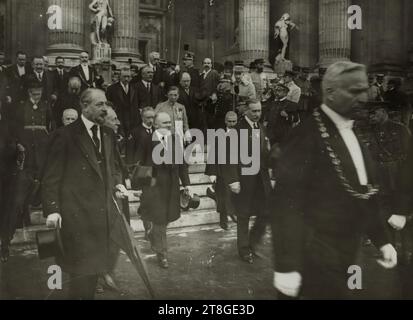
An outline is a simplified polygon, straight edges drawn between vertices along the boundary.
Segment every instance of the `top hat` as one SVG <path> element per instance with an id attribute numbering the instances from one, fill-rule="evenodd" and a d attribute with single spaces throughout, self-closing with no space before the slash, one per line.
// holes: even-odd
<path id="1" fill-rule="evenodd" d="M 380 73 L 376 75 L 376 78 L 384 78 L 385 76 L 386 75 Z"/>
<path id="2" fill-rule="evenodd" d="M 64 256 L 64 251 L 59 228 L 54 228 L 56 229 L 51 229 L 39 231 L 36 234 L 36 242 L 38 250 L 38 255 L 41 260 L 46 259 L 52 257 L 60 257 Z"/>
<path id="3" fill-rule="evenodd" d="M 215 188 L 215 184 L 213 184 L 212 187 L 213 188 L 209 187 L 208 187 L 206 191 L 206 195 L 213 200 L 216 201 L 216 195 Z"/>
<path id="4" fill-rule="evenodd" d="M 192 198 L 185 190 L 181 190 L 180 193 L 180 206 L 182 210 L 187 211 L 190 209 L 195 209 L 199 207 L 200 203 L 200 198 L 197 194 L 193 194 Z"/>
<path id="5" fill-rule="evenodd" d="M 260 58 L 259 59 L 255 59 L 254 62 L 256 64 L 264 64 L 264 59 Z"/>

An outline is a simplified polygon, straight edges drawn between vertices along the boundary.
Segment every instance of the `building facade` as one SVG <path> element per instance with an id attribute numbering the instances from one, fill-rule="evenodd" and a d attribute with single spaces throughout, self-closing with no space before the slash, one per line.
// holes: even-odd
<path id="1" fill-rule="evenodd" d="M 366 64 L 374 72 L 384 72 L 390 75 L 404 76 L 413 73 L 413 18 L 413 1 L 409 0 L 109 0 L 116 20 L 111 43 L 113 61 L 120 63 L 135 63 L 146 61 L 149 51 L 159 51 L 164 59 L 175 61 L 182 58 L 185 48 L 195 53 L 197 66 L 206 55 L 218 62 L 229 60 L 243 60 L 247 66 L 252 59 L 262 58 L 269 62 L 275 57 L 274 24 L 284 13 L 288 13 L 299 28 L 290 33 L 289 58 L 295 66 L 314 69 L 327 66 L 334 61 L 348 59 Z M 24 50 L 31 56 L 36 54 L 53 56 L 62 55 L 73 59 L 71 63 L 75 63 L 77 54 L 82 50 L 91 51 L 91 13 L 88 7 L 91 1 L 85 0 L 0 0 L 0 54 L 12 61 L 17 50 Z M 362 10 L 362 30 L 350 30 L 346 24 L 350 16 L 347 9 L 352 5 L 358 5 Z M 49 9 L 53 4 L 62 8 L 62 30 L 52 30 L 48 29 Z"/>

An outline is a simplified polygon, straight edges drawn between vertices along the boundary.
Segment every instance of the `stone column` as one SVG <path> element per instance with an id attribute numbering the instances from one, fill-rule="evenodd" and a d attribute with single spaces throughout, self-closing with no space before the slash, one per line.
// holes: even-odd
<path id="1" fill-rule="evenodd" d="M 325 68 L 335 62 L 345 60 L 350 60 L 351 50 L 351 32 L 348 26 L 348 9 L 351 4 L 351 0 L 319 0 L 319 66 Z"/>
<path id="2" fill-rule="evenodd" d="M 379 9 L 376 19 L 373 23 L 382 25 L 377 29 L 374 45 L 372 64 L 372 68 L 374 71 L 398 75 L 402 73 L 406 55 L 406 52 L 404 48 L 404 9 L 405 9 L 403 0 L 396 0 L 392 1 L 378 0 L 375 4 Z"/>
<path id="3" fill-rule="evenodd" d="M 81 51 L 84 50 L 84 25 L 85 5 L 84 0 L 47 0 L 48 6 L 57 5 L 62 9 L 62 30 L 48 30 L 48 43 L 47 52 L 49 56 L 55 57 L 60 55 L 68 59 L 68 64 L 71 65 L 77 64 L 78 60 L 78 56 Z"/>
<path id="4" fill-rule="evenodd" d="M 269 0 L 240 0 L 240 56 L 244 63 L 248 64 L 252 61 L 258 58 L 263 58 L 268 65 L 269 47 L 269 39 L 270 35 L 269 24 L 269 13 L 270 11 Z"/>
<path id="5" fill-rule="evenodd" d="M 139 47 L 139 0 L 117 0 L 111 2 L 114 16 L 115 18 L 115 29 L 111 44 L 112 48 L 112 57 L 115 61 L 123 63 L 128 63 L 129 58 L 134 63 L 140 62 Z"/>

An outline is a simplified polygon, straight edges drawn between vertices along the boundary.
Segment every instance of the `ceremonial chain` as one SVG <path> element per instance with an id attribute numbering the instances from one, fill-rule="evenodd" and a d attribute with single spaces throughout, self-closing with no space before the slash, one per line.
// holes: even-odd
<path id="1" fill-rule="evenodd" d="M 322 115 L 316 110 L 312 113 L 318 125 L 321 136 L 331 160 L 332 163 L 340 181 L 345 190 L 349 193 L 354 197 L 358 199 L 365 200 L 369 200 L 372 196 L 376 195 L 379 191 L 378 187 L 374 187 L 370 184 L 367 184 L 367 193 L 360 193 L 353 189 L 348 180 L 344 175 L 343 170 L 341 166 L 341 162 L 331 145 L 329 141 L 330 135 L 327 130 L 327 129 L 320 116 Z"/>

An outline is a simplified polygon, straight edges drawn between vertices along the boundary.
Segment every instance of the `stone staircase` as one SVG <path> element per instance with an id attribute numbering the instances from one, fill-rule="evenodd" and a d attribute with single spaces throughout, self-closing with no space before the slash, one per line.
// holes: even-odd
<path id="1" fill-rule="evenodd" d="M 200 205 L 196 210 L 182 211 L 180 219 L 170 224 L 167 228 L 175 228 L 205 225 L 219 223 L 219 216 L 216 212 L 216 206 L 215 201 L 206 196 L 206 189 L 211 186 L 211 184 L 208 177 L 204 175 L 205 169 L 205 165 L 206 153 L 193 157 L 193 163 L 189 167 L 189 172 L 191 184 L 191 190 L 200 196 Z M 18 229 L 12 242 L 12 244 L 16 244 L 31 243 L 35 241 L 35 235 L 37 231 L 47 229 L 45 225 L 45 219 L 41 210 L 33 210 L 31 213 L 31 226 L 23 229 Z M 137 211 L 140 205 L 140 199 L 131 193 L 129 198 L 131 219 L 131 227 L 136 232 L 140 232 L 144 231 L 143 225 L 137 214 Z"/>

